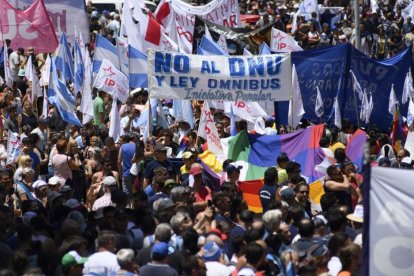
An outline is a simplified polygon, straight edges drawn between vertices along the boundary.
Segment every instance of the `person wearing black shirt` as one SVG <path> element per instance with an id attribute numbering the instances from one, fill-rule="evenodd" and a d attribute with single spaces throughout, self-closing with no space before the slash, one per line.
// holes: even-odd
<path id="1" fill-rule="evenodd" d="M 271 167 L 266 170 L 264 174 L 264 184 L 261 188 L 259 192 L 259 195 L 263 210 L 263 213 L 267 211 L 270 204 L 275 201 L 275 196 L 277 187 L 278 179 L 278 173 L 276 169 L 277 168 Z"/>

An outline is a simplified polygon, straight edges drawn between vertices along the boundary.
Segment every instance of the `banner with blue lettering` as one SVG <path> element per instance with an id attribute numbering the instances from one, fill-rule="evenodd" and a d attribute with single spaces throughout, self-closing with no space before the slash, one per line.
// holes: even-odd
<path id="1" fill-rule="evenodd" d="M 148 66 L 149 92 L 151 98 L 166 98 L 194 100 L 237 101 L 253 102 L 266 101 L 284 101 L 289 100 L 291 92 L 291 59 L 290 54 L 280 54 L 257 56 L 206 56 L 167 52 L 150 49 L 148 53 Z"/>
<path id="2" fill-rule="evenodd" d="M 350 121 L 356 125 L 365 125 L 357 119 L 361 109 L 361 101 L 358 96 L 354 94 L 351 77 L 349 71 L 353 70 L 363 90 L 366 89 L 367 94 L 373 96 L 374 108 L 370 118 L 370 123 L 375 125 L 384 130 L 389 128 L 393 118 L 388 112 L 388 101 L 392 84 L 394 84 L 397 98 L 401 100 L 405 76 L 411 64 L 411 51 L 405 50 L 393 58 L 383 61 L 378 61 L 371 59 L 348 44 L 318 50 L 312 50 L 292 53 L 292 62 L 296 67 L 301 88 L 302 96 L 305 112 L 304 118 L 316 123 L 325 122 L 333 126 L 334 118 L 333 106 L 334 97 L 338 97 L 342 118 Z M 322 117 L 318 118 L 315 113 L 316 86 L 319 87 L 323 100 L 325 109 Z M 404 115 L 408 106 L 400 106 L 400 109 Z"/>

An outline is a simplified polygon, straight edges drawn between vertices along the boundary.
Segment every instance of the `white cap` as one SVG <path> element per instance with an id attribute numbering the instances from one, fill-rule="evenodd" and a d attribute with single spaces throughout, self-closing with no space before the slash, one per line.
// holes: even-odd
<path id="1" fill-rule="evenodd" d="M 43 186 L 47 186 L 47 183 L 45 181 L 41 180 L 39 180 L 35 181 L 32 185 L 32 186 L 34 189 L 38 189 Z"/>
<path id="2" fill-rule="evenodd" d="M 58 185 L 58 184 L 62 186 L 66 183 L 65 179 L 57 176 L 54 176 L 50 178 L 48 182 L 49 185 Z"/>
<path id="3" fill-rule="evenodd" d="M 116 185 L 116 179 L 112 176 L 107 176 L 103 179 L 102 184 L 110 186 L 112 186 Z"/>

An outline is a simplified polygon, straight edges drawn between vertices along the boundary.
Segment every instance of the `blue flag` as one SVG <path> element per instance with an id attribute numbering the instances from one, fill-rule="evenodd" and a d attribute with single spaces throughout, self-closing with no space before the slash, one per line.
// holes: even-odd
<path id="1" fill-rule="evenodd" d="M 148 78 L 147 61 L 147 57 L 146 55 L 130 45 L 128 45 L 129 63 L 129 83 L 130 87 L 136 88 L 141 87 L 148 87 Z"/>
<path id="2" fill-rule="evenodd" d="M 259 55 L 268 55 L 272 54 L 271 51 L 271 50 L 268 45 L 264 42 L 263 43 L 260 47 L 259 51 Z"/>
<path id="3" fill-rule="evenodd" d="M 63 120 L 68 123 L 73 125 L 82 126 L 80 121 L 75 114 L 75 110 L 76 108 L 75 103 L 75 99 L 71 93 L 68 90 L 66 86 L 57 76 L 57 72 L 56 68 L 55 61 L 51 61 L 51 70 L 47 95 L 49 102 L 55 106 L 58 110 Z"/>
<path id="4" fill-rule="evenodd" d="M 85 73 L 85 68 L 81 51 L 80 47 L 77 41 L 75 39 L 75 48 L 74 46 L 75 54 L 75 81 L 75 93 L 78 93 L 81 89 L 83 84 Z"/>
<path id="5" fill-rule="evenodd" d="M 215 42 L 211 39 L 207 37 L 204 35 L 199 45 L 197 54 L 198 53 L 200 55 L 223 55 L 228 56 L 228 54 Z"/>
<path id="6" fill-rule="evenodd" d="M 56 63 L 56 69 L 60 71 L 61 75 L 61 78 L 66 81 L 66 80 L 70 80 L 73 84 L 74 82 L 74 68 L 72 54 L 65 33 L 61 33 L 60 41 L 55 61 Z"/>

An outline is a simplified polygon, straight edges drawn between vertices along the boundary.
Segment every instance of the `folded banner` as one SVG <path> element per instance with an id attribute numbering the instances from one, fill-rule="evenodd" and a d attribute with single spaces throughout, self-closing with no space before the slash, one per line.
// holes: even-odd
<path id="1" fill-rule="evenodd" d="M 162 23 L 170 37 L 174 41 L 176 41 L 180 49 L 186 53 L 192 53 L 193 45 L 193 35 L 195 27 L 195 19 L 196 15 L 200 16 L 210 21 L 223 26 L 234 27 L 238 27 L 241 25 L 240 16 L 240 11 L 238 1 L 234 0 L 214 0 L 203 6 L 195 6 L 180 0 L 162 0 L 158 5 L 155 15 L 158 22 Z"/>
<path id="2" fill-rule="evenodd" d="M 89 26 L 88 15 L 86 11 L 85 4 L 85 0 L 43 0 L 46 7 L 47 12 L 52 23 L 54 27 L 56 35 L 60 35 L 63 31 L 66 33 L 70 42 L 73 43 L 76 34 L 76 30 L 81 32 L 82 36 L 85 40 L 85 42 L 89 42 Z M 16 5 L 15 7 L 22 10 L 26 9 L 34 0 L 22 0 L 14 1 L 10 0 L 8 1 Z"/>
<path id="3" fill-rule="evenodd" d="M 414 179 L 414 172 L 409 170 L 392 169 L 380 167 L 373 167 L 371 171 L 371 179 L 369 193 L 369 198 L 364 197 L 364 207 L 369 210 L 364 210 L 364 228 L 368 230 L 369 239 L 369 243 L 363 246 L 369 250 L 369 255 L 365 256 L 362 266 L 369 267 L 369 275 L 411 275 L 414 270 L 414 264 L 411 257 L 414 254 L 412 230 L 414 225 L 414 212 L 406 206 L 412 206 L 414 202 L 414 191 L 412 187 L 410 179 Z M 368 275 L 367 272 L 362 275 Z"/>
<path id="4" fill-rule="evenodd" d="M 270 42 L 270 35 L 272 27 L 272 23 L 257 29 L 253 30 L 246 28 L 233 28 L 213 23 L 198 16 L 196 16 L 194 29 L 193 54 L 197 53 L 197 49 L 207 29 L 214 41 L 218 41 L 221 35 L 226 39 L 228 53 L 234 55 L 244 55 L 244 51 L 247 50 L 253 54 L 257 54 L 261 45 L 265 42 L 269 44 Z"/>
<path id="5" fill-rule="evenodd" d="M 6 0 L 0 0 L 0 17 L 1 31 L 0 38 L 3 39 L 11 39 L 11 48 L 16 49 L 20 47 L 25 48 L 34 47 L 36 52 L 37 53 L 41 52 L 43 53 L 54 52 L 59 44 L 52 24 L 42 0 L 37 0 L 25 10 L 22 11 L 15 8 Z"/>
<path id="6" fill-rule="evenodd" d="M 129 94 L 129 81 L 127 77 L 120 71 L 107 59 L 103 59 L 99 70 L 95 80 L 94 87 L 95 87 L 106 92 L 114 97 L 118 98 L 124 104 L 128 98 Z"/>
<path id="7" fill-rule="evenodd" d="M 249 102 L 268 101 L 284 101 L 289 99 L 291 88 L 291 60 L 289 54 L 283 54 L 256 56 L 244 56 L 232 57 L 191 55 L 158 51 L 152 49 L 148 50 L 148 66 L 150 97 L 155 98 L 166 98 L 196 100 L 241 101 Z"/>

